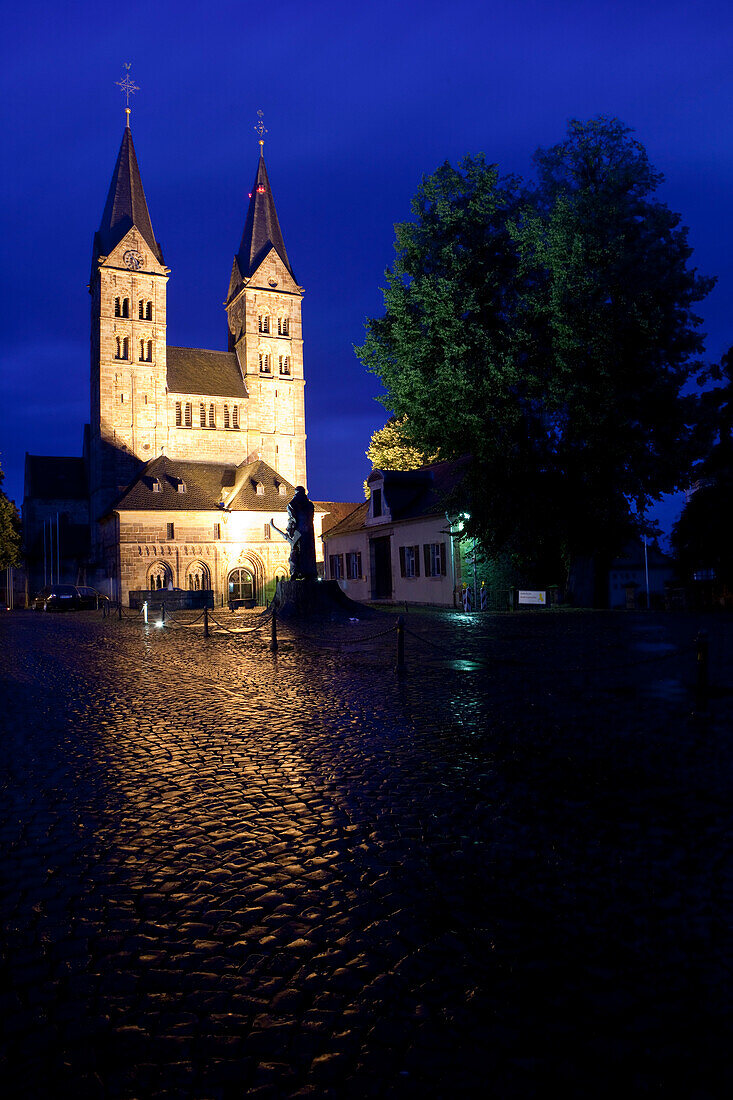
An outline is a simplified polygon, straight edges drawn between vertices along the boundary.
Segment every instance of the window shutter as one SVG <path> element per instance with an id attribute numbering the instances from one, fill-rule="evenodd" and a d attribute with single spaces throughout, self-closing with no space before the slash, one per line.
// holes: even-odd
<path id="1" fill-rule="evenodd" d="M 399 548 L 400 568 L 400 573 L 402 577 L 406 577 L 406 554 L 405 556 L 406 549 L 403 545 Z"/>
<path id="2" fill-rule="evenodd" d="M 420 567 L 419 544 L 413 547 L 414 552 L 415 570 L 415 576 L 418 577 L 420 576 Z"/>
<path id="3" fill-rule="evenodd" d="M 440 550 L 440 559 L 441 565 L 440 572 L 442 576 L 446 576 L 446 547 L 445 543 L 439 544 Z"/>
<path id="4" fill-rule="evenodd" d="M 427 577 L 431 575 L 430 548 L 430 544 L 423 544 L 424 558 L 425 576 Z"/>

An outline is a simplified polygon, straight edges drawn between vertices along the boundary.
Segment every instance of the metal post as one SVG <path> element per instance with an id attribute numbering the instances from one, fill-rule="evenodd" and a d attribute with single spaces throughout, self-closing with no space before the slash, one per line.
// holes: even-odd
<path id="1" fill-rule="evenodd" d="M 270 651 L 276 653 L 278 649 L 277 630 L 277 616 L 276 609 L 273 605 L 272 611 L 271 624 L 271 632 Z"/>
<path id="2" fill-rule="evenodd" d="M 161 617 L 160 622 L 162 626 L 165 622 L 166 615 L 165 614 L 165 606 L 166 605 L 162 604 L 161 609 Z"/>
<path id="3" fill-rule="evenodd" d="M 209 629 L 208 606 L 204 606 L 204 638 L 209 638 L 210 634 Z"/>
<path id="4" fill-rule="evenodd" d="M 401 675 L 405 672 L 404 643 L 404 617 L 400 615 L 397 620 L 397 663 L 396 667 L 397 673 Z"/>
<path id="5" fill-rule="evenodd" d="M 696 658 L 697 668 L 696 701 L 697 709 L 701 712 L 705 712 L 707 707 L 709 688 L 709 655 L 708 636 L 706 631 L 700 631 L 696 640 Z"/>
<path id="6" fill-rule="evenodd" d="M 117 604 L 118 619 L 121 620 L 122 618 L 122 606 L 121 599 L 118 599 Z"/>
<path id="7" fill-rule="evenodd" d="M 143 604 L 143 609 L 142 607 L 144 620 L 145 625 L 148 625 L 148 604 L 146 599 Z"/>
<path id="8" fill-rule="evenodd" d="M 60 583 L 60 537 L 59 514 L 57 511 L 56 520 L 56 541 L 57 563 L 57 583 Z"/>

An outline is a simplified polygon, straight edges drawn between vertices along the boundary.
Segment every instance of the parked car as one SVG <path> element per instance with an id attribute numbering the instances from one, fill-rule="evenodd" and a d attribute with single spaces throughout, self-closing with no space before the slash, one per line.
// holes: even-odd
<path id="1" fill-rule="evenodd" d="M 108 596 L 91 587 L 87 586 L 77 585 L 76 587 L 79 594 L 81 609 L 100 609 L 104 606 L 109 607 L 111 602 Z"/>
<path id="2" fill-rule="evenodd" d="M 55 584 L 44 587 L 34 600 L 34 610 L 47 611 L 72 611 L 80 609 L 80 596 L 75 585 Z"/>

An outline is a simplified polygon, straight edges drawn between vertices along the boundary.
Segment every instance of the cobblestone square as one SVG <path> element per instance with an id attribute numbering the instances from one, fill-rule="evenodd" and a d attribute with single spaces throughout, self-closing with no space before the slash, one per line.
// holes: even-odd
<path id="1" fill-rule="evenodd" d="M 733 622 L 721 616 L 548 612 L 475 616 L 425 611 L 406 615 L 406 673 L 397 676 L 395 615 L 359 623 L 281 624 L 276 656 L 253 616 L 216 613 L 226 628 L 206 640 L 192 614 L 160 627 L 130 616 L 6 614 L 0 619 L 2 925 L 3 1092 L 13 1098 L 404 1097 L 682 1096 L 701 1099 L 726 1095 L 732 886 L 730 844 Z M 710 633 L 710 700 L 695 700 L 696 634 Z"/>

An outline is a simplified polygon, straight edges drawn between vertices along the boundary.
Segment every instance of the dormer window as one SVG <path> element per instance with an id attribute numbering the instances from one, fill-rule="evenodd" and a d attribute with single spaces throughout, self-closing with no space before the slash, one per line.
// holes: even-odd
<path id="1" fill-rule="evenodd" d="M 278 486 L 278 494 L 283 497 L 287 495 L 287 491 L 286 486 L 281 482 Z"/>
<path id="2" fill-rule="evenodd" d="M 138 319 L 143 320 L 152 320 L 152 301 L 143 299 L 140 299 L 138 303 Z"/>
<path id="3" fill-rule="evenodd" d="M 259 332 L 261 333 L 270 334 L 270 316 L 267 314 L 260 314 L 258 318 L 258 324 Z"/>
<path id="4" fill-rule="evenodd" d="M 152 491 L 155 493 L 162 493 L 162 484 L 158 478 L 152 478 Z"/>
<path id="5" fill-rule="evenodd" d="M 186 493 L 186 484 L 183 480 L 179 480 L 177 484 L 177 493 Z"/>
<path id="6" fill-rule="evenodd" d="M 115 297 L 114 314 L 116 317 L 127 318 L 129 317 L 129 298 Z"/>
<path id="7" fill-rule="evenodd" d="M 376 488 L 372 490 L 372 516 L 377 518 L 383 515 L 383 496 L 381 488 Z"/>
<path id="8" fill-rule="evenodd" d="M 277 326 L 278 324 L 278 336 L 289 336 L 289 317 L 278 317 Z"/>
<path id="9" fill-rule="evenodd" d="M 256 494 L 259 496 L 264 496 L 265 492 L 265 487 L 263 483 L 257 481 L 256 486 Z"/>

